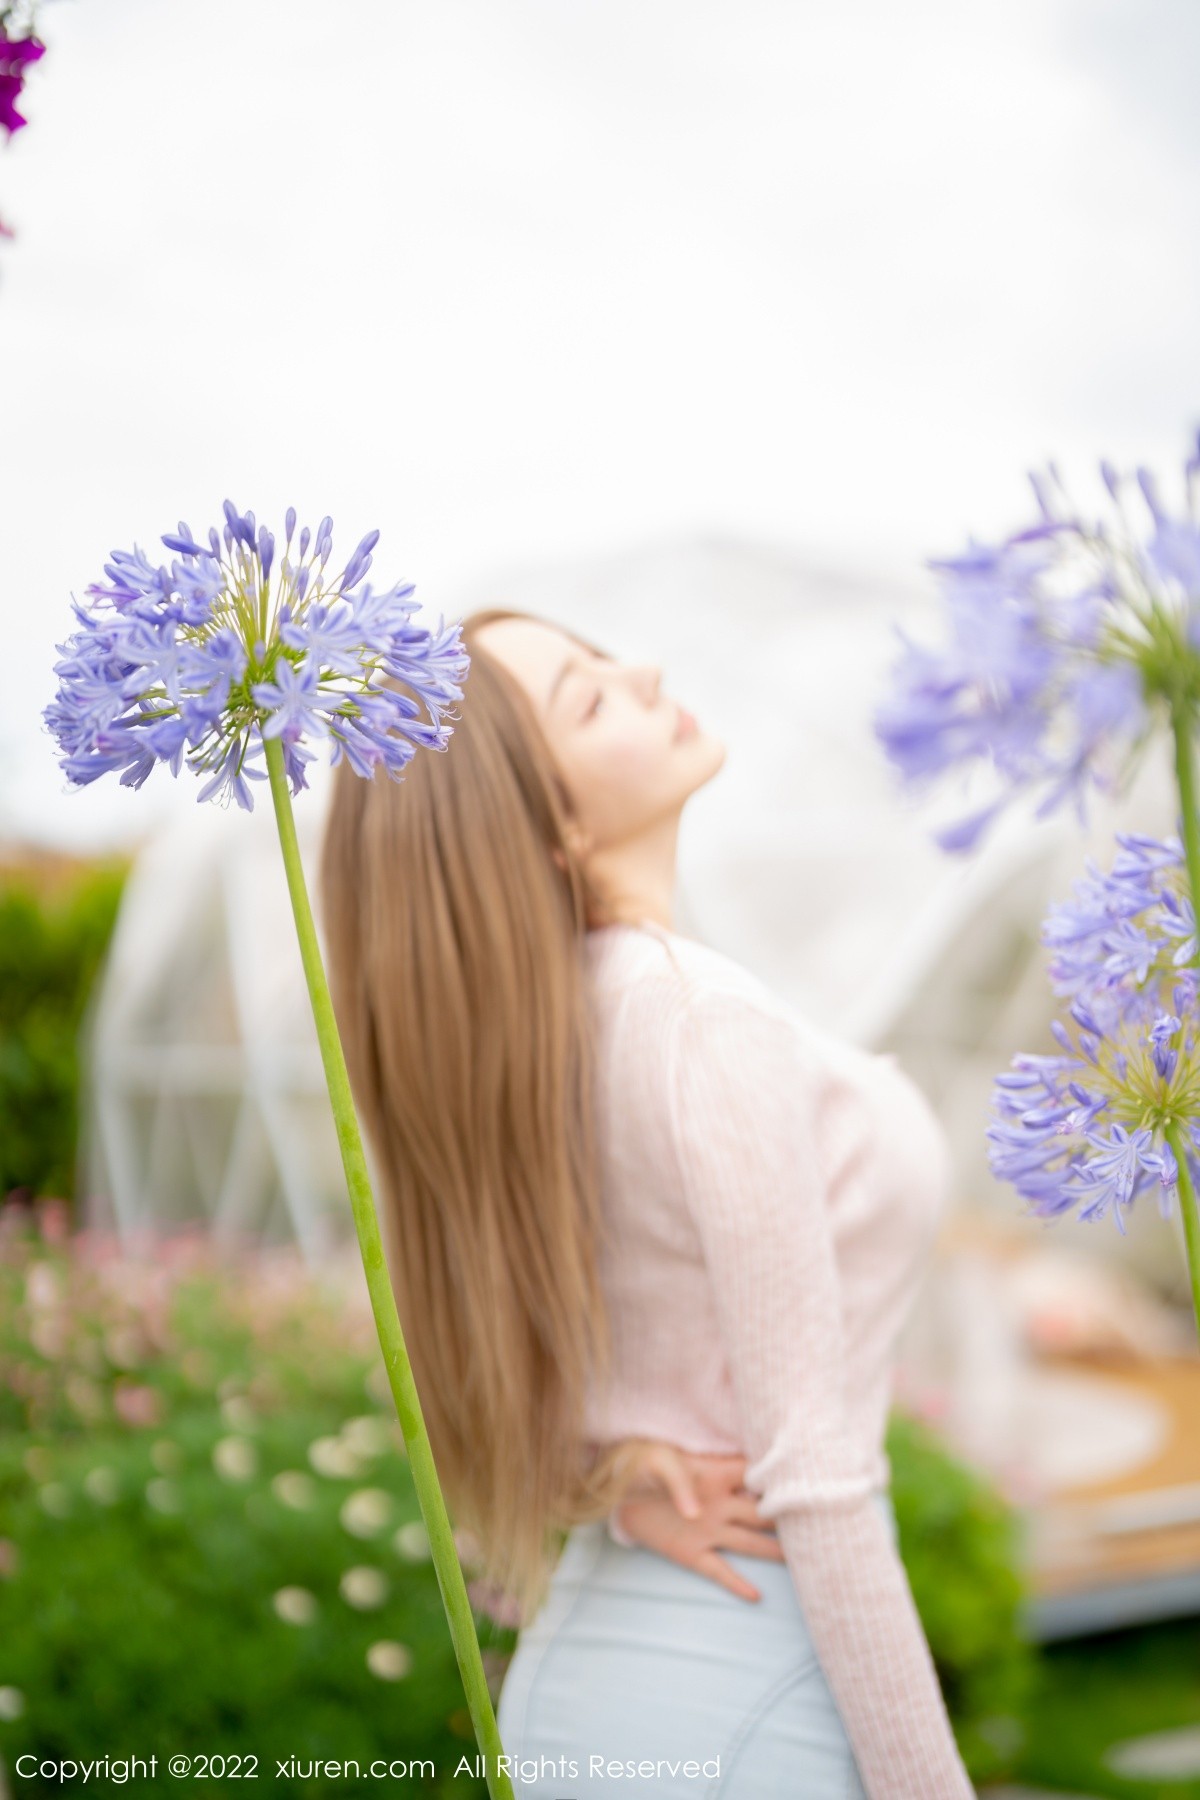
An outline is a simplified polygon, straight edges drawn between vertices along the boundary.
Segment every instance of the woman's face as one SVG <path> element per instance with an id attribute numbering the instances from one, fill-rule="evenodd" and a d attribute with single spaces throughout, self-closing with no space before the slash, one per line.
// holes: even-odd
<path id="1" fill-rule="evenodd" d="M 654 666 L 629 664 L 595 654 L 566 633 L 540 621 L 518 618 L 495 620 L 480 628 L 474 641 L 508 669 L 528 694 L 573 802 L 576 818 L 585 840 L 579 847 L 583 854 L 609 851 L 678 813 L 687 797 L 715 774 L 725 761 L 725 745 L 708 734 L 661 690 L 661 671 Z"/>

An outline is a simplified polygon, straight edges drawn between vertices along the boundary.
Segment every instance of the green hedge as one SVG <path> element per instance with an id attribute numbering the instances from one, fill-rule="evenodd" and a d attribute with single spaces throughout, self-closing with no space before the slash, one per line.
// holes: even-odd
<path id="1" fill-rule="evenodd" d="M 475 1749 L 433 1566 L 369 1315 L 308 1278 L 290 1251 L 222 1266 L 197 1238 L 179 1238 L 167 1253 L 175 1266 L 136 1267 L 95 1239 L 46 1242 L 8 1211 L 0 1241 L 0 1753 L 11 1780 L 19 1755 L 61 1758 L 97 1751 L 256 1757 L 263 1791 L 302 1795 L 325 1792 L 325 1781 L 275 1779 L 275 1759 L 434 1758 L 440 1777 L 421 1791 L 467 1797 L 487 1792 L 481 1781 L 451 1777 L 459 1758 Z M 479 1615 L 493 1679 L 501 1673 L 492 1640 L 510 1649 L 513 1636 Z M 378 1794 L 379 1780 L 338 1780 L 339 1795 Z"/>
<path id="2" fill-rule="evenodd" d="M 1021 1634 L 1020 1617 L 1029 1589 L 1022 1567 L 1019 1517 L 984 1477 L 952 1457 L 936 1433 L 922 1422 L 895 1410 L 889 1421 L 887 1449 L 892 1468 L 891 1490 L 901 1553 L 938 1673 L 963 1757 L 975 1781 L 1009 1773 L 1026 1740 L 1028 1712 L 1042 1681 L 1041 1651 Z"/>
<path id="3" fill-rule="evenodd" d="M 331 1782 L 275 1779 L 275 1758 L 433 1758 L 439 1775 L 421 1791 L 473 1800 L 484 1784 L 453 1772 L 475 1745 L 404 1451 L 357 1265 L 350 1272 L 351 1301 L 305 1274 L 294 1252 L 275 1250 L 223 1264 L 196 1233 L 169 1240 L 151 1264 L 123 1260 L 104 1239 L 68 1232 L 66 1206 L 41 1207 L 36 1230 L 11 1207 L 0 1213 L 0 1761 L 11 1775 L 18 1755 L 77 1756 L 88 1751 L 259 1756 L 259 1776 L 281 1795 L 320 1793 Z M 949 1460 L 926 1429 L 895 1414 L 888 1439 L 901 1546 L 969 1766 L 977 1778 L 1005 1767 L 1004 1731 L 1020 1711 L 1029 1654 L 1018 1638 L 1010 1520 L 984 1485 Z M 515 1634 L 477 1610 L 489 1681 L 496 1695 Z M 339 1795 L 378 1794 L 379 1781 L 341 1779 Z"/>
<path id="4" fill-rule="evenodd" d="M 0 1197 L 18 1188 L 34 1195 L 70 1196 L 74 1191 L 79 1075 L 77 1044 L 88 996 L 115 921 L 125 869 L 101 865 L 82 869 L 47 893 L 31 871 L 0 872 Z"/>

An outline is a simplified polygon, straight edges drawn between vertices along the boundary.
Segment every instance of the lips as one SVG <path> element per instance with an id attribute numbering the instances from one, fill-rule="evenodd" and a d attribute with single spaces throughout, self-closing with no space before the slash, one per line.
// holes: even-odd
<path id="1" fill-rule="evenodd" d="M 674 739 L 679 740 L 693 735 L 698 729 L 697 720 L 681 706 L 678 710 L 678 720 Z"/>

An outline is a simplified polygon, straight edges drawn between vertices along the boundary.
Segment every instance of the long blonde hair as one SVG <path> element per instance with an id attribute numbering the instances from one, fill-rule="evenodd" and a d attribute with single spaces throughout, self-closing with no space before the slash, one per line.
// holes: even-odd
<path id="1" fill-rule="evenodd" d="M 518 682 L 474 638 L 492 620 L 533 615 L 496 608 L 471 613 L 460 629 L 471 663 L 449 741 L 442 751 L 418 750 L 400 781 L 360 779 L 343 761 L 336 778 L 323 850 L 321 884 L 331 986 L 352 1084 L 380 1178 L 381 1225 L 400 1316 L 434 1456 L 451 1516 L 478 1546 L 480 1575 L 506 1592 L 528 1619 L 543 1600 L 563 1528 L 606 1513 L 621 1492 L 623 1457 L 614 1449 L 596 1453 L 583 1442 L 583 1409 L 590 1379 L 602 1382 L 611 1352 L 598 1272 L 602 1233 L 593 1109 L 591 1044 L 582 947 L 586 930 L 609 915 L 563 832 L 572 805 L 532 705 Z"/>

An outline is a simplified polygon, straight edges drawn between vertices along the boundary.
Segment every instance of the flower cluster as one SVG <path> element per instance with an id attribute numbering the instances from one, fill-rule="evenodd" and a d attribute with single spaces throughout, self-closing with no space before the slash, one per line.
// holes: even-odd
<path id="1" fill-rule="evenodd" d="M 10 137 L 27 124 L 27 120 L 17 109 L 28 67 L 41 58 L 46 47 L 34 35 L 9 36 L 7 13 L 0 11 L 0 125 Z"/>
<path id="2" fill-rule="evenodd" d="M 1040 512 L 1038 521 L 994 545 L 973 545 L 962 556 L 930 562 L 941 581 L 947 632 L 937 649 L 914 644 L 903 632 L 891 692 L 875 713 L 875 731 L 903 778 L 917 786 L 930 786 L 954 768 L 989 766 L 996 780 L 986 805 L 936 835 L 943 849 L 970 850 L 1018 790 L 1045 789 L 1039 817 L 1072 795 L 1081 811 L 1086 783 L 1107 788 L 1127 772 L 1150 727 L 1154 707 L 1164 705 L 1176 720 L 1200 705 L 1200 525 L 1195 506 L 1200 442 L 1185 466 L 1183 505 L 1172 515 L 1149 471 L 1139 468 L 1134 479 L 1100 465 L 1112 516 L 1089 522 L 1071 505 L 1055 470 L 1031 477 Z"/>
<path id="3" fill-rule="evenodd" d="M 45 54 L 45 45 L 38 40 L 31 29 L 15 29 L 18 10 L 27 12 L 26 25 L 30 25 L 32 8 L 19 9 L 14 5 L 0 5 L 0 126 L 10 138 L 28 123 L 18 108 L 28 68 Z M 12 238 L 14 233 L 0 217 L 0 237 Z"/>
<path id="4" fill-rule="evenodd" d="M 371 778 L 379 767 L 398 779 L 419 746 L 444 750 L 450 733 L 440 713 L 460 695 L 469 660 L 455 626 L 429 630 L 412 625 L 412 583 L 376 592 L 366 579 L 379 532 L 365 536 L 339 574 L 330 574 L 331 519 L 296 533 L 296 512 L 288 509 L 281 554 L 270 531 L 226 501 L 224 527 L 200 543 L 185 523 L 161 540 L 174 559 L 158 566 L 139 549 L 115 551 L 105 568 L 106 582 L 86 589 L 88 605 L 73 604 L 79 627 L 60 649 L 58 693 L 43 715 L 60 746 L 62 768 L 76 785 L 119 770 L 121 784 L 139 788 L 158 762 L 208 776 L 198 799 L 219 798 L 252 809 L 249 781 L 262 778 L 263 739 L 279 738 L 293 793 L 306 785 L 304 766 L 314 758 L 306 740 L 328 741 L 334 764 L 344 756 L 358 774 Z M 416 701 L 390 683 L 404 682 L 429 710 L 426 722 Z"/>
<path id="5" fill-rule="evenodd" d="M 1200 1176 L 1200 972 L 1192 965 L 1196 952 L 1195 924 L 1180 841 L 1121 834 L 1120 853 L 1108 874 L 1089 864 L 1087 877 L 1075 883 L 1072 899 L 1050 909 L 1041 937 L 1051 952 L 1049 972 L 1054 991 L 1070 1000 L 1066 1019 L 1051 1024 L 1061 1055 L 1019 1054 L 996 1080 L 988 1139 L 992 1173 L 1012 1183 L 1036 1215 L 1057 1216 L 1078 1206 L 1081 1220 L 1099 1219 L 1110 1209 L 1123 1234 L 1122 1214 L 1145 1189 L 1155 1187 L 1162 1215 L 1169 1218 L 1179 1176 L 1177 1151 L 1185 1155 L 1193 1182 Z"/>
<path id="6" fill-rule="evenodd" d="M 355 1476 L 401 1434 L 397 1420 L 380 1410 L 391 1400 L 368 1293 L 348 1251 L 326 1261 L 318 1284 L 294 1243 L 224 1249 L 200 1223 L 164 1232 L 159 1224 L 119 1235 L 105 1228 L 78 1229 L 65 1201 L 0 1207 L 0 1428 L 55 1436 L 89 1426 L 146 1426 L 192 1405 L 219 1407 L 226 1430 L 241 1431 L 251 1411 L 279 1413 L 302 1376 L 309 1393 L 368 1389 L 372 1412 L 342 1426 L 342 1437 L 316 1441 L 354 1447 L 358 1459 L 338 1472 Z"/>

